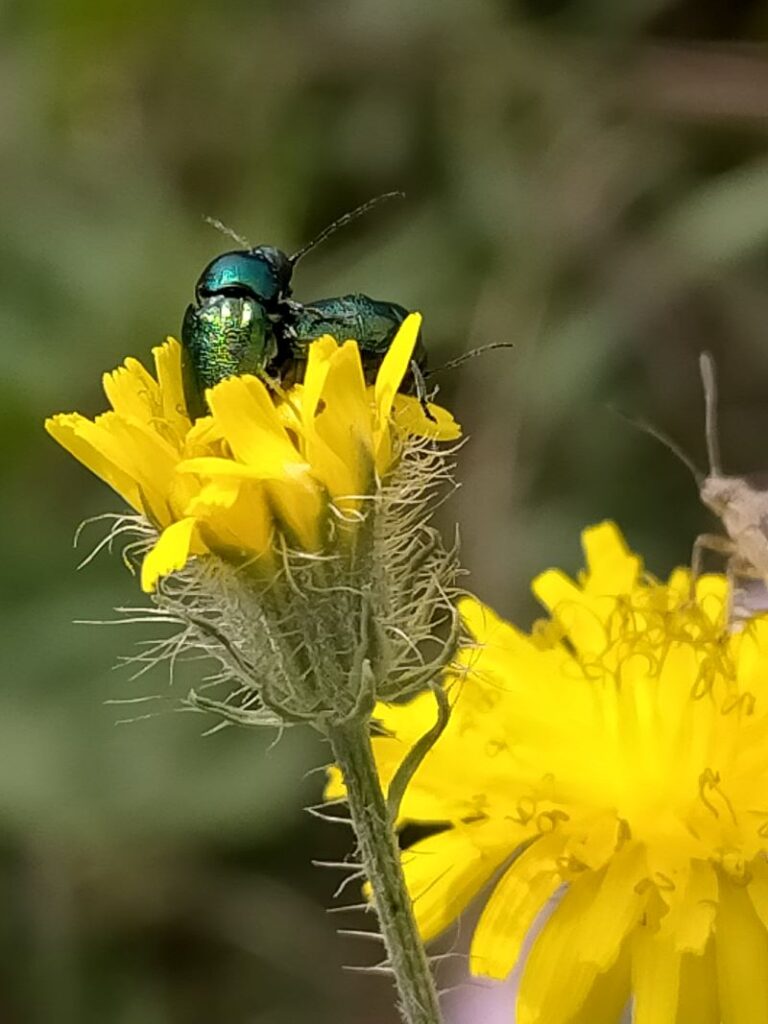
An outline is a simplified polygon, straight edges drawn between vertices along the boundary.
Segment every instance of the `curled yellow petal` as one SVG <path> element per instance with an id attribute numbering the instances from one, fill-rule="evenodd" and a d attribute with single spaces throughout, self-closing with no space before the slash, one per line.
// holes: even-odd
<path id="1" fill-rule="evenodd" d="M 144 592 L 151 593 L 155 588 L 160 578 L 184 567 L 193 553 L 200 553 L 205 549 L 197 534 L 197 519 L 189 517 L 178 521 L 163 530 L 154 546 L 144 558 L 141 569 L 141 587 Z"/>
<path id="2" fill-rule="evenodd" d="M 439 441 L 452 441 L 461 438 L 461 428 L 449 411 L 431 402 L 426 405 L 433 419 L 427 416 L 420 401 L 413 396 L 397 394 L 394 400 L 393 415 L 393 422 L 399 429 L 407 433 Z"/>

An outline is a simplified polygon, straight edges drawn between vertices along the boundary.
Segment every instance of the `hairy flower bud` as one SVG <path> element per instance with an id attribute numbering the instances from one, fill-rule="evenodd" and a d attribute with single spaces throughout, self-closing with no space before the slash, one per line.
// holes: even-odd
<path id="1" fill-rule="evenodd" d="M 430 521 L 435 489 L 450 482 L 449 453 L 438 442 L 458 438 L 458 427 L 446 411 L 398 393 L 417 339 L 420 318 L 409 316 L 383 361 L 373 386 L 367 386 L 357 344 L 324 338 L 310 346 L 304 382 L 274 396 L 260 379 L 248 376 L 226 379 L 206 393 L 210 414 L 194 421 L 187 416 L 181 383 L 180 347 L 173 340 L 155 351 L 156 381 L 133 359 L 104 379 L 113 410 L 91 422 L 78 414 L 58 415 L 47 422 L 48 432 L 128 500 L 138 514 L 118 526 L 121 533 L 132 523 L 141 534 L 141 581 L 162 617 L 182 626 L 177 643 L 165 651 L 194 647 L 218 660 L 224 695 L 219 701 L 193 693 L 191 703 L 246 724 L 274 724 L 307 721 L 319 728 L 367 718 L 377 700 L 389 700 L 421 690 L 450 660 L 457 644 L 458 620 L 452 603 L 457 565 L 455 548 L 446 549 Z"/>

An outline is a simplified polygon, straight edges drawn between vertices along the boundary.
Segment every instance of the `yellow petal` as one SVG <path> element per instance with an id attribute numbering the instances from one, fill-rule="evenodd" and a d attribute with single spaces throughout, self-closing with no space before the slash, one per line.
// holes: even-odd
<path id="1" fill-rule="evenodd" d="M 180 569 L 184 566 L 195 549 L 199 552 L 201 545 L 196 533 L 197 521 L 190 517 L 178 521 L 163 530 L 153 548 L 148 552 L 143 561 L 141 571 L 141 585 L 143 590 L 148 593 L 152 592 L 160 578 Z"/>
<path id="2" fill-rule="evenodd" d="M 523 969 L 518 995 L 516 1024 L 565 1024 L 584 1003 L 592 987 L 598 972 L 594 964 L 585 962 L 580 958 L 578 944 L 581 933 L 581 919 L 599 889 L 600 877 L 589 871 L 572 883 L 549 918 L 543 924 L 537 934 Z"/>
<path id="3" fill-rule="evenodd" d="M 581 936 L 578 945 L 578 955 L 581 960 L 592 963 L 600 970 L 604 970 L 614 962 L 625 936 L 636 923 L 642 914 L 645 906 L 645 895 L 638 891 L 641 881 L 648 871 L 641 847 L 627 844 L 612 857 L 601 879 L 598 889 L 580 922 Z"/>
<path id="4" fill-rule="evenodd" d="M 283 426 L 279 415 L 265 386 L 256 377 L 247 376 L 233 377 L 221 382 L 207 392 L 207 400 L 215 421 L 220 428 L 236 459 L 241 462 L 257 467 L 264 461 L 271 466 L 276 457 L 286 464 L 304 462 L 299 453 L 292 444 Z"/>
<path id="5" fill-rule="evenodd" d="M 517 648 L 530 647 L 530 640 L 513 626 L 505 621 L 488 606 L 473 597 L 461 597 L 458 603 L 458 609 L 468 630 L 481 646 L 481 650 L 484 656 L 489 647 L 497 647 L 511 653 Z"/>
<path id="6" fill-rule="evenodd" d="M 312 423 L 317 413 L 323 391 L 332 360 L 339 347 L 335 340 L 328 335 L 310 343 L 303 385 L 301 393 L 301 408 L 302 418 L 308 425 Z"/>
<path id="7" fill-rule="evenodd" d="M 503 980 L 517 962 L 524 942 L 535 920 L 563 883 L 555 861 L 564 844 L 561 837 L 551 834 L 534 842 L 509 866 L 489 896 L 473 935 L 470 956 L 470 970 L 474 974 Z"/>
<path id="8" fill-rule="evenodd" d="M 137 511 L 143 512 L 143 504 L 139 487 L 133 476 L 114 461 L 113 447 L 108 433 L 78 413 L 58 414 L 45 420 L 45 429 L 57 442 L 92 472 L 110 486 L 130 505 Z"/>
<path id="9" fill-rule="evenodd" d="M 223 434 L 219 426 L 212 416 L 205 416 L 197 419 L 192 425 L 184 440 L 184 453 L 189 456 L 212 452 L 218 450 L 223 439 Z"/>
<path id="10" fill-rule="evenodd" d="M 466 678 L 450 688 L 448 696 L 452 707 L 449 722 L 439 742 L 428 752 L 406 790 L 400 808 L 402 820 L 427 820 L 460 822 L 485 812 L 493 799 L 498 800 L 498 806 L 511 805 L 510 810 L 514 812 L 516 800 L 509 791 L 502 776 L 498 781 L 502 793 L 488 789 L 488 755 L 493 757 L 496 735 L 489 736 L 467 727 L 475 718 L 477 708 L 471 698 L 471 692 L 481 689 L 474 680 Z M 432 693 L 425 693 L 404 706 L 377 704 L 375 715 L 384 728 L 396 735 L 374 739 L 373 746 L 382 777 L 387 784 L 403 759 L 417 741 L 435 724 L 436 704 Z M 536 823 L 524 818 L 516 820 L 512 813 L 493 820 L 505 829 L 510 852 L 521 842 L 536 833 Z M 492 708 L 496 692 L 488 690 L 488 713 Z M 460 749 L 461 771 L 456 773 L 457 749 Z M 503 760 L 503 746 L 495 751 L 501 751 L 499 760 Z M 451 785 L 445 785 L 446 778 L 451 780 Z"/>
<path id="11" fill-rule="evenodd" d="M 102 382 L 106 396 L 116 413 L 126 418 L 132 418 L 147 424 L 152 423 L 160 411 L 161 403 L 158 384 L 141 363 L 134 358 L 127 358 L 123 365 L 110 372 L 103 375 Z"/>
<path id="12" fill-rule="evenodd" d="M 374 398 L 379 423 L 385 423 L 390 417 L 395 397 L 409 368 L 420 330 L 422 321 L 420 314 L 412 312 L 403 322 L 383 359 L 378 371 L 375 384 Z"/>
<path id="13" fill-rule="evenodd" d="M 320 482 L 333 500 L 353 495 L 357 496 L 363 493 L 361 464 L 369 464 L 370 460 L 364 450 L 359 458 L 347 459 L 348 446 L 346 442 L 346 430 L 340 440 L 345 451 L 340 455 L 320 433 L 313 422 L 304 426 L 302 449 L 305 457 L 310 465 L 313 477 Z M 323 429 L 326 436 L 330 433 L 328 429 Z"/>
<path id="14" fill-rule="evenodd" d="M 411 314 L 404 321 L 383 360 L 377 375 L 374 391 L 374 402 L 376 410 L 374 433 L 374 444 L 375 462 L 379 472 L 385 474 L 393 461 L 392 424 L 392 412 L 395 399 L 403 379 L 409 368 L 414 348 L 417 341 L 421 320 L 419 314 Z"/>
<path id="15" fill-rule="evenodd" d="M 347 341 L 335 351 L 330 359 L 322 394 L 324 408 L 316 413 L 316 420 L 324 436 L 333 427 L 335 433 L 347 433 L 356 428 L 369 446 L 371 417 L 367 390 L 359 350 L 355 342 Z"/>
<path id="16" fill-rule="evenodd" d="M 723 629 L 728 609 L 729 596 L 728 596 L 729 584 L 722 575 L 706 574 L 696 580 L 695 593 L 697 603 L 709 622 Z"/>
<path id="17" fill-rule="evenodd" d="M 716 874 L 711 864 L 699 861 L 693 861 L 690 866 L 683 896 L 678 903 L 671 906 L 669 912 L 662 920 L 660 929 L 673 943 L 676 950 L 685 953 L 701 954 L 706 947 L 713 929 L 717 904 L 718 887 Z"/>
<path id="18" fill-rule="evenodd" d="M 434 419 L 430 420 L 426 415 L 420 401 L 413 396 L 397 394 L 394 400 L 393 420 L 396 426 L 406 434 L 419 436 L 442 441 L 452 441 L 461 437 L 461 428 L 449 411 L 438 405 L 428 402 L 428 408 Z"/>
<path id="19" fill-rule="evenodd" d="M 310 477 L 303 480 L 271 480 L 263 486 L 273 512 L 287 536 L 289 544 L 307 551 L 317 551 L 320 544 L 321 531 L 326 511 L 326 502 L 320 490 Z"/>
<path id="20" fill-rule="evenodd" d="M 224 476 L 216 478 L 208 482 L 187 501 L 184 507 L 184 515 L 200 519 L 210 515 L 211 511 L 231 508 L 240 495 L 243 484 L 241 480 Z"/>
<path id="21" fill-rule="evenodd" d="M 210 549 L 220 551 L 234 549 L 262 556 L 272 549 L 272 528 L 276 516 L 294 544 L 306 550 L 317 550 L 321 520 L 324 509 L 322 497 L 310 477 L 306 476 L 303 480 L 290 474 L 287 484 L 272 480 L 268 487 L 261 486 L 265 466 L 247 466 L 225 459 L 203 457 L 186 461 L 177 468 L 184 474 L 197 474 L 210 479 L 184 504 L 184 513 L 195 517 L 199 522 L 200 531 Z"/>
<path id="22" fill-rule="evenodd" d="M 572 1016 L 568 1016 L 568 1024 L 617 1024 L 625 1019 L 624 1013 L 630 1001 L 630 958 L 628 950 L 629 943 L 625 942 L 621 952 L 615 964 L 605 972 L 598 974 L 581 1008 Z M 691 1018 L 686 1024 L 691 1024 L 695 1018 Z"/>
<path id="23" fill-rule="evenodd" d="M 55 417 L 47 424 L 47 429 L 64 447 L 116 490 L 138 511 L 142 512 L 158 526 L 166 526 L 173 518 L 168 503 L 168 482 L 172 476 L 176 460 L 172 448 L 151 428 L 137 420 L 128 420 L 112 412 L 101 414 L 93 422 L 77 414 L 66 414 Z"/>
<path id="24" fill-rule="evenodd" d="M 583 591 L 561 571 L 552 569 L 544 572 L 534 579 L 531 588 L 536 597 L 550 612 L 553 618 L 558 621 L 581 653 L 588 654 L 604 650 L 606 646 L 606 635 L 604 619 L 590 602 L 586 600 Z"/>
<path id="25" fill-rule="evenodd" d="M 721 1024 L 720 1004 L 717 986 L 717 976 L 714 955 L 714 944 L 711 940 L 703 955 L 684 954 L 681 959 L 678 1010 L 675 1024 Z"/>
<path id="26" fill-rule="evenodd" d="M 748 890 L 753 906 L 764 928 L 768 928 L 768 864 L 761 858 L 757 858 L 750 866 L 751 879 L 748 885 Z"/>
<path id="27" fill-rule="evenodd" d="M 163 417 L 181 440 L 190 429 L 190 421 L 187 411 L 184 391 L 181 358 L 181 347 L 178 341 L 169 337 L 164 344 L 152 349 L 158 382 Z"/>
<path id="28" fill-rule="evenodd" d="M 768 1019 L 768 935 L 765 928 L 759 920 L 750 900 L 746 888 L 721 876 L 718 912 L 716 924 L 716 960 L 722 1024 L 764 1024 Z"/>
<path id="29" fill-rule="evenodd" d="M 676 1024 L 680 978 L 681 954 L 675 948 L 671 939 L 652 934 L 647 927 L 640 927 L 635 933 L 632 945 L 632 958 L 633 1024 Z"/>
<path id="30" fill-rule="evenodd" d="M 148 424 L 136 419 L 128 419 L 115 414 L 106 413 L 96 418 L 95 424 L 104 434 L 105 451 L 114 462 L 134 477 L 140 491 L 144 513 L 155 525 L 166 526 L 174 516 L 169 506 L 170 486 L 178 460 L 178 455 L 173 445 Z"/>
<path id="31" fill-rule="evenodd" d="M 344 797 L 346 793 L 346 789 L 340 769 L 335 765 L 331 765 L 327 770 L 327 778 L 323 793 L 323 799 L 326 801 L 335 801 Z M 378 769 L 378 758 L 377 760 L 377 771 Z"/>
<path id="32" fill-rule="evenodd" d="M 587 563 L 586 586 L 591 592 L 601 594 L 628 594 L 637 581 L 642 568 L 642 561 L 638 556 L 630 553 L 623 536 L 613 522 L 607 521 L 585 529 L 582 534 L 582 543 Z"/>
<path id="33" fill-rule="evenodd" d="M 222 457 L 205 456 L 183 460 L 176 467 L 177 472 L 184 474 L 192 474 L 211 477 L 225 477 L 242 480 L 277 480 L 286 479 L 297 482 L 309 471 L 309 464 L 296 461 L 285 462 L 283 449 L 279 446 L 273 449 L 270 445 L 266 444 L 259 460 L 253 463 L 243 463 Z"/>
<path id="34" fill-rule="evenodd" d="M 312 474 L 326 489 L 332 498 L 353 494 L 359 489 L 359 477 L 356 464 L 349 465 L 327 440 L 336 437 L 325 428 L 322 436 L 318 428 L 318 416 L 326 407 L 329 396 L 323 397 L 329 372 L 339 347 L 331 336 L 325 336 L 310 345 L 304 384 L 291 389 L 289 400 L 280 407 L 281 417 L 286 426 L 298 429 L 300 447 L 304 456 L 312 467 Z M 370 415 L 367 409 L 358 406 L 353 415 L 359 414 L 369 419 Z M 346 432 L 342 426 L 341 438 L 344 445 Z M 329 417 L 323 419 L 324 428 Z"/>
<path id="35" fill-rule="evenodd" d="M 273 515 L 265 495 L 263 486 L 258 483 L 240 483 L 237 498 L 231 506 L 217 508 L 213 505 L 207 509 L 199 524 L 201 536 L 211 550 L 237 553 L 240 557 L 250 555 L 262 561 L 272 555 Z"/>
<path id="36" fill-rule="evenodd" d="M 373 472 L 373 442 L 371 412 L 358 348 L 354 342 L 346 342 L 332 355 L 322 394 L 322 406 L 312 421 L 304 420 L 308 446 L 317 439 L 335 454 L 336 459 L 325 459 L 316 447 L 311 449 L 310 459 L 317 467 L 321 479 L 333 496 L 356 496 L 370 492 Z"/>
<path id="37" fill-rule="evenodd" d="M 647 896 L 638 892 L 638 881 L 645 867 L 641 850 L 628 844 L 615 855 L 605 871 L 585 872 L 574 880 L 535 940 L 524 969 L 520 990 L 519 1024 L 564 1024 L 586 999 L 597 976 L 612 967 L 619 959 L 626 937 L 643 912 Z"/>
<path id="38" fill-rule="evenodd" d="M 453 923 L 510 853 L 509 842 L 501 842 L 497 847 L 483 848 L 483 825 L 465 829 L 451 829 L 418 842 L 403 853 L 402 860 L 405 877 L 419 931 L 424 941 L 430 941 Z"/>

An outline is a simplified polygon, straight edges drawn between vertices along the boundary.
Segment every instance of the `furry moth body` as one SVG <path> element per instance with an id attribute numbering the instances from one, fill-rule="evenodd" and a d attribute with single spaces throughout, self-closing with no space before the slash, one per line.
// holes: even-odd
<path id="1" fill-rule="evenodd" d="M 722 474 L 717 425 L 717 391 L 714 361 L 708 352 L 700 355 L 700 368 L 705 400 L 705 424 L 709 471 L 706 477 L 694 468 L 702 502 L 721 520 L 727 536 L 703 534 L 694 543 L 692 570 L 694 579 L 700 574 L 703 551 L 708 550 L 719 552 L 727 558 L 727 573 L 730 582 L 731 622 L 738 621 L 747 615 L 768 609 L 768 490 L 759 486 L 760 476 L 734 476 Z M 736 586 L 737 581 L 759 581 L 759 585 Z"/>

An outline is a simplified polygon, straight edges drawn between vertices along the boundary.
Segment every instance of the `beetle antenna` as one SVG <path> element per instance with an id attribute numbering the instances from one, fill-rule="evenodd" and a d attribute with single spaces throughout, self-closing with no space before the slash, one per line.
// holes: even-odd
<path id="1" fill-rule="evenodd" d="M 515 347 L 513 343 L 497 342 L 493 342 L 477 347 L 464 354 L 437 367 L 424 372 L 423 376 L 427 378 L 436 374 L 449 369 L 454 369 L 473 359 L 477 356 L 493 350 L 504 349 L 511 349 Z"/>
<path id="2" fill-rule="evenodd" d="M 710 472 L 711 476 L 722 476 L 720 457 L 717 416 L 717 387 L 715 363 L 710 352 L 702 352 L 699 358 L 699 364 L 705 400 L 705 432 Z"/>
<path id="3" fill-rule="evenodd" d="M 670 451 L 686 466 L 693 476 L 699 488 L 704 484 L 705 475 L 679 445 L 663 432 L 645 420 L 633 418 L 617 410 L 612 410 L 626 422 L 637 429 L 653 437 Z"/>
<path id="4" fill-rule="evenodd" d="M 205 222 L 226 236 L 238 243 L 243 249 L 250 249 L 250 245 L 248 241 L 239 235 L 232 229 L 217 219 L 208 216 L 204 216 Z"/>
<path id="5" fill-rule="evenodd" d="M 313 239 L 289 257 L 290 263 L 294 266 L 306 255 L 337 231 L 368 212 L 379 204 L 394 198 L 405 198 L 405 193 L 399 190 L 395 190 L 380 195 L 371 199 L 354 209 L 341 216 L 325 228 Z"/>

